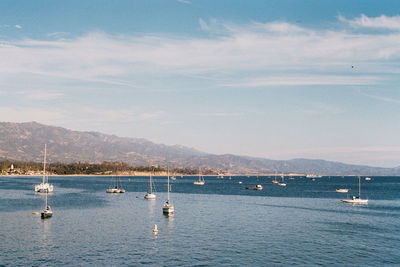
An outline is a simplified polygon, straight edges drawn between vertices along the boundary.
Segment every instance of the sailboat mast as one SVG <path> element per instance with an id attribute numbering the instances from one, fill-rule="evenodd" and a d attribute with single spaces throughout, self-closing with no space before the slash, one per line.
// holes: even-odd
<path id="1" fill-rule="evenodd" d="M 48 190 L 46 190 L 45 201 L 45 209 L 47 209 L 47 202 L 48 194 Z"/>
<path id="2" fill-rule="evenodd" d="M 170 198 L 170 194 L 169 190 L 170 192 L 169 177 L 169 165 L 167 168 L 167 180 L 168 192 L 167 199 L 169 203 Z"/>
<path id="3" fill-rule="evenodd" d="M 42 183 L 46 183 L 47 182 L 46 179 L 46 160 L 47 148 L 47 144 L 45 144 L 44 158 L 43 169 L 43 174 Z"/>
<path id="4" fill-rule="evenodd" d="M 361 197 L 361 193 L 360 180 L 361 180 L 359 175 L 358 179 L 359 177 L 359 197 Z"/>
<path id="5" fill-rule="evenodd" d="M 150 193 L 152 193 L 152 174 L 150 171 Z"/>

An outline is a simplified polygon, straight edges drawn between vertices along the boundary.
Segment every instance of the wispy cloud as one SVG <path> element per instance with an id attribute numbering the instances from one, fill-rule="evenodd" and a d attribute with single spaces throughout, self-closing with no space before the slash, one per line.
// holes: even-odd
<path id="1" fill-rule="evenodd" d="M 394 16 L 390 17 L 383 15 L 382 15 L 378 17 L 369 17 L 363 14 L 360 17 L 352 19 L 347 19 L 339 14 L 338 19 L 343 22 L 347 23 L 353 27 L 373 28 L 378 29 L 400 30 L 400 16 Z"/>
<path id="2" fill-rule="evenodd" d="M 378 81 L 379 77 L 369 76 L 354 77 L 350 76 L 342 76 L 324 75 L 314 76 L 310 75 L 310 76 L 287 77 L 283 76 L 275 76 L 256 78 L 229 84 L 220 84 L 220 86 L 227 87 L 257 87 L 280 86 L 299 86 L 322 85 L 361 85 L 372 84 Z"/>
<path id="3" fill-rule="evenodd" d="M 187 0 L 176 0 L 179 2 L 185 4 L 191 4 L 191 2 Z"/>
<path id="4" fill-rule="evenodd" d="M 211 34 L 208 38 L 157 35 L 135 36 L 114 36 L 101 33 L 92 33 L 76 38 L 54 37 L 57 39 L 48 41 L 28 39 L 4 42 L 0 47 L 0 80 L 31 73 L 64 79 L 72 79 L 113 83 L 121 81 L 127 86 L 137 86 L 135 77 L 156 74 L 190 76 L 216 77 L 224 81 L 223 86 L 313 85 L 356 85 L 374 83 L 379 79 L 378 75 L 385 62 L 400 59 L 400 33 L 376 34 L 359 34 L 328 30 L 313 30 L 284 22 L 256 23 L 245 25 L 237 25 L 209 22 L 199 19 L 200 26 Z M 363 70 L 378 74 L 363 76 L 351 70 L 349 66 L 358 64 L 364 66 Z M 255 72 L 262 73 L 280 73 L 270 80 L 262 77 L 252 78 L 247 74 Z M 213 35 L 214 26 L 218 31 L 225 30 L 224 35 Z M 231 77 L 242 77 L 239 81 Z M 338 76 L 337 73 L 346 73 Z M 304 76 L 299 78 L 299 73 Z"/>
<path id="5" fill-rule="evenodd" d="M 22 29 L 22 26 L 17 24 L 16 26 L 15 24 L 15 28 L 20 29 Z"/>
<path id="6" fill-rule="evenodd" d="M 17 94 L 22 96 L 23 97 L 32 100 L 50 100 L 60 98 L 64 96 L 64 94 L 59 92 L 53 92 L 42 90 L 33 90 L 29 91 L 21 91 L 17 92 Z"/>
<path id="7" fill-rule="evenodd" d="M 387 102 L 389 103 L 400 104 L 400 99 L 399 99 L 388 97 L 376 95 L 371 94 L 363 92 L 360 92 L 362 95 L 367 97 L 381 101 Z"/>

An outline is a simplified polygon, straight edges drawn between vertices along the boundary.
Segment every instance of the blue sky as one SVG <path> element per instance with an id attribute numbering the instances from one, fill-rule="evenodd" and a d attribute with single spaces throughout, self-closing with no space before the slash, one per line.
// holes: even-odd
<path id="1" fill-rule="evenodd" d="M 215 154 L 229 153 L 275 159 L 316 158 L 366 165 L 392 167 L 400 165 L 400 92 L 399 88 L 400 56 L 400 1 L 195 1 L 191 0 L 163 1 L 0 1 L 0 120 L 13 122 L 34 121 L 76 130 L 96 131 L 128 137 L 142 137 L 157 143 L 184 145 Z"/>

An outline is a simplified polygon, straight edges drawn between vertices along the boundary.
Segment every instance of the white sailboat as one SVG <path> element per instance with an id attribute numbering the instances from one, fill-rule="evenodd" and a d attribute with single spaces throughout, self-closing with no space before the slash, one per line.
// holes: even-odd
<path id="1" fill-rule="evenodd" d="M 278 186 L 280 186 L 284 187 L 288 184 L 284 183 L 284 175 L 281 175 L 282 181 L 281 183 L 278 183 Z"/>
<path id="2" fill-rule="evenodd" d="M 150 172 L 149 185 L 149 192 L 147 192 L 144 196 L 145 199 L 156 199 L 156 196 L 154 192 L 153 194 L 153 188 L 152 175 Z"/>
<path id="3" fill-rule="evenodd" d="M 278 184 L 279 183 L 276 178 L 277 178 L 276 171 L 275 174 L 274 180 L 272 180 L 273 185 L 274 184 Z"/>
<path id="4" fill-rule="evenodd" d="M 167 185 L 167 200 L 165 204 L 164 204 L 162 209 L 164 214 L 168 216 L 170 216 L 174 214 L 174 206 L 171 202 L 170 204 L 170 191 L 169 174 L 169 170 L 168 168 Z"/>
<path id="5" fill-rule="evenodd" d="M 52 217 L 53 213 L 50 206 L 48 204 L 48 193 L 46 190 L 45 200 L 45 204 L 44 208 L 41 212 L 41 218 L 44 219 Z"/>
<path id="6" fill-rule="evenodd" d="M 205 183 L 204 177 L 200 174 L 200 170 L 199 172 L 199 176 L 197 181 L 193 181 L 195 182 L 192 184 L 197 185 L 204 185 Z"/>
<path id="7" fill-rule="evenodd" d="M 341 193 L 346 193 L 350 190 L 346 188 L 339 188 L 341 189 L 336 189 L 336 192 Z"/>
<path id="8" fill-rule="evenodd" d="M 350 204 L 368 204 L 368 199 L 362 199 L 361 196 L 361 179 L 359 175 L 359 191 L 358 196 L 354 196 L 350 199 L 345 199 L 340 201 L 342 202 Z"/>
<path id="9" fill-rule="evenodd" d="M 118 177 L 113 177 L 114 183 L 113 185 L 109 187 L 106 191 L 108 193 L 125 193 L 125 189 L 122 188 L 121 185 L 119 177 L 117 176 Z"/>
<path id="10" fill-rule="evenodd" d="M 46 162 L 47 150 L 47 146 L 45 143 L 44 155 L 43 172 L 42 183 L 34 186 L 36 187 L 34 187 L 35 192 L 43 192 L 41 193 L 47 192 L 45 193 L 53 192 L 53 185 L 48 183 L 48 177 L 46 174 Z"/>

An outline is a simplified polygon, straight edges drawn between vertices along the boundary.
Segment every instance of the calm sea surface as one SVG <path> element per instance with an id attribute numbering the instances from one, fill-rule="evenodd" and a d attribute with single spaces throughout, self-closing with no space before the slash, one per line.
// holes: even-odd
<path id="1" fill-rule="evenodd" d="M 172 187 L 171 199 L 175 206 L 175 216 L 166 218 L 162 213 L 162 206 L 166 198 L 166 177 L 154 177 L 158 200 L 153 201 L 142 199 L 148 187 L 148 177 L 120 177 L 127 193 L 118 195 L 108 194 L 104 191 L 111 183 L 111 177 L 49 177 L 56 190 L 48 197 L 54 213 L 53 218 L 42 220 L 31 213 L 41 209 L 44 204 L 44 195 L 33 193 L 33 186 L 41 181 L 41 177 L 1 177 L 0 182 L 0 266 L 117 266 L 124 265 L 137 266 L 141 265 L 160 266 L 246 266 L 297 265 L 383 266 L 400 265 L 400 177 L 375 177 L 370 181 L 362 181 L 362 196 L 370 199 L 367 206 L 353 206 L 339 201 L 358 191 L 358 179 L 354 177 L 324 177 L 315 181 L 303 178 L 285 179 L 287 187 L 274 186 L 269 177 L 236 177 L 220 179 L 207 176 L 205 186 L 193 186 L 194 177 L 177 178 Z M 261 183 L 265 190 L 259 191 L 244 189 Z M 351 188 L 349 194 L 336 193 L 335 188 Z M 152 231 L 154 223 L 158 225 L 159 233 L 155 236 Z"/>

